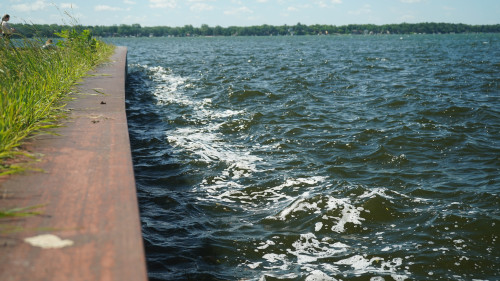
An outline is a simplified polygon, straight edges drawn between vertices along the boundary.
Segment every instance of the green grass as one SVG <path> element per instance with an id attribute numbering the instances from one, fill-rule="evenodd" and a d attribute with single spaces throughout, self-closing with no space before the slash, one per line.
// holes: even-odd
<path id="1" fill-rule="evenodd" d="M 0 219 L 13 218 L 25 217 L 42 214 L 41 213 L 41 212 L 36 211 L 32 211 L 34 210 L 44 206 L 45 205 L 36 205 L 38 206 L 33 206 L 21 208 L 14 208 L 6 210 L 0 210 Z"/>
<path id="2" fill-rule="evenodd" d="M 33 206 L 21 208 L 13 208 L 4 210 L 0 210 L 0 235 L 3 235 L 17 232 L 25 230 L 24 228 L 15 225 L 2 223 L 1 222 L 9 221 L 21 218 L 29 217 L 43 214 L 41 213 L 43 212 L 35 210 L 46 206 L 44 205 L 37 205 Z"/>
<path id="3" fill-rule="evenodd" d="M 59 119 L 64 116 L 64 101 L 74 84 L 90 70 L 100 63 L 106 61 L 114 53 L 114 46 L 93 39 L 88 31 L 78 32 L 73 30 L 58 33 L 63 39 L 58 42 L 58 47 L 52 50 L 42 49 L 42 40 L 23 40 L 15 45 L 0 39 L 0 176 L 24 170 L 24 165 L 17 163 L 19 158 L 25 158 L 30 155 L 20 147 L 27 137 L 34 135 L 44 129 L 56 126 Z"/>

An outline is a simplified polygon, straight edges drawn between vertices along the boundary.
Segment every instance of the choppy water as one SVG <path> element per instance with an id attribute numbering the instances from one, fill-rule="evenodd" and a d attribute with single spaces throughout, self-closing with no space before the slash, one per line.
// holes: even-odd
<path id="1" fill-rule="evenodd" d="M 113 43 L 129 47 L 128 115 L 150 280 L 499 280 L 500 276 L 500 35 L 414 35 L 409 36 L 252 37 L 212 38 L 117 39 Z"/>

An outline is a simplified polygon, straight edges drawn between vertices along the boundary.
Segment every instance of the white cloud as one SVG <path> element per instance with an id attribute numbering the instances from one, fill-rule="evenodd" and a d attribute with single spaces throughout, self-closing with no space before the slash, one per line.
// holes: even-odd
<path id="1" fill-rule="evenodd" d="M 177 0 L 149 0 L 150 4 L 149 7 L 154 8 L 176 8 L 177 4 Z"/>
<path id="2" fill-rule="evenodd" d="M 135 1 L 127 0 L 122 1 L 125 3 L 123 4 L 134 5 L 137 3 Z"/>
<path id="3" fill-rule="evenodd" d="M 79 8 L 78 5 L 77 5 L 73 3 L 61 3 L 60 8 L 65 9 L 77 9 Z"/>
<path id="4" fill-rule="evenodd" d="M 296 12 L 306 9 L 310 8 L 312 7 L 308 4 L 303 4 L 305 5 L 290 6 L 286 9 L 289 11 Z"/>
<path id="5" fill-rule="evenodd" d="M 21 12 L 27 12 L 34 11 L 43 10 L 49 6 L 49 4 L 43 0 L 39 0 L 32 3 L 13 5 L 13 10 Z"/>
<path id="6" fill-rule="evenodd" d="M 114 7 L 106 5 L 98 5 L 94 7 L 94 10 L 97 11 L 121 11 L 122 9 L 118 7 Z"/>
<path id="7" fill-rule="evenodd" d="M 233 9 L 224 11 L 224 14 L 229 15 L 247 14 L 248 12 L 249 14 L 253 13 L 253 11 L 247 7 L 243 6 L 244 7 L 234 8 Z"/>
<path id="8" fill-rule="evenodd" d="M 200 12 L 205 11 L 209 11 L 214 9 L 214 7 L 210 5 L 203 3 L 196 3 L 190 6 L 190 10 Z"/>
<path id="9" fill-rule="evenodd" d="M 365 5 L 357 10 L 353 11 L 349 11 L 348 14 L 353 15 L 364 15 L 372 13 L 371 6 L 372 5 L 366 4 Z"/>
<path id="10" fill-rule="evenodd" d="M 267 0 L 257 0 L 258 3 L 266 3 L 269 1 Z"/>
<path id="11" fill-rule="evenodd" d="M 326 1 L 323 0 L 319 1 L 315 1 L 316 5 L 320 7 L 321 8 L 325 8 L 332 7 L 337 4 L 342 4 L 342 0 L 334 0 Z"/>
<path id="12" fill-rule="evenodd" d="M 323 8 L 327 8 L 328 6 L 327 2 L 326 4 L 325 1 L 317 1 L 316 3 L 319 7 Z"/>

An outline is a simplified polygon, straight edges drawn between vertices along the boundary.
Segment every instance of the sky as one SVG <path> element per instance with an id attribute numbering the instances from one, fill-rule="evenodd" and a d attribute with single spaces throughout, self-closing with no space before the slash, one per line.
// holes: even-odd
<path id="1" fill-rule="evenodd" d="M 11 14 L 11 23 L 60 24 L 105 25 L 136 24 L 143 26 L 168 26 L 175 27 L 187 25 L 198 27 L 204 24 L 214 27 L 218 25 L 223 27 L 234 26 L 272 25 L 323 24 L 340 26 L 350 24 L 378 24 L 436 22 L 474 24 L 500 24 L 500 0 L 285 0 L 143 0 L 0 0 L 0 14 Z"/>

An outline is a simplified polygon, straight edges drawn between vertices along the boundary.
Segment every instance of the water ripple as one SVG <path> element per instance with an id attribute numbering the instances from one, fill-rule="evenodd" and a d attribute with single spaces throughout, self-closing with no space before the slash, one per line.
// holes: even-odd
<path id="1" fill-rule="evenodd" d="M 490 280 L 499 275 L 500 194 L 498 189 L 500 165 L 500 124 L 499 71 L 500 41 L 497 35 L 411 35 L 400 41 L 398 36 L 345 36 L 254 38 L 188 38 L 116 39 L 118 44 L 129 46 L 129 68 L 127 98 L 127 111 L 150 280 Z"/>

